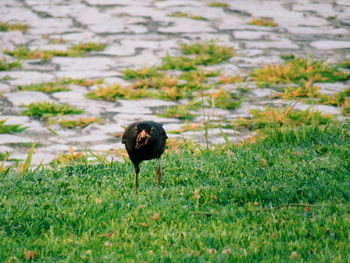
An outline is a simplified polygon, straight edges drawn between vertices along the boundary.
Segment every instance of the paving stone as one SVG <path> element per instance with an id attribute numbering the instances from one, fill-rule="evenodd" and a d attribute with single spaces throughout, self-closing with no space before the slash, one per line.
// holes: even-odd
<path id="1" fill-rule="evenodd" d="M 186 18 L 178 17 L 175 19 L 171 19 L 172 24 L 171 26 L 161 27 L 158 28 L 158 32 L 163 33 L 200 33 L 213 32 L 215 31 L 212 27 L 211 28 L 205 20 L 205 22 L 201 21 L 197 21 L 192 19 Z"/>
<path id="2" fill-rule="evenodd" d="M 2 94 L 10 91 L 11 89 L 10 85 L 4 83 L 0 83 L 0 93 Z"/>
<path id="3" fill-rule="evenodd" d="M 33 141 L 29 138 L 28 138 L 21 136 L 6 134 L 0 134 L 0 144 L 15 143 L 25 143 Z"/>
<path id="4" fill-rule="evenodd" d="M 298 11 L 307 11 L 316 12 L 317 14 L 322 16 L 325 17 L 333 16 L 335 14 L 335 10 L 333 9 L 333 5 L 330 3 L 308 3 L 304 4 L 297 4 L 293 5 L 293 10 Z"/>
<path id="5" fill-rule="evenodd" d="M 101 103 L 98 101 L 89 99 L 85 97 L 83 93 L 74 91 L 71 91 L 67 92 L 58 92 L 53 94 L 53 97 L 57 99 L 60 103 L 68 104 L 72 106 L 76 107 L 80 109 L 83 109 L 86 114 L 91 114 L 95 115 L 105 111 L 105 107 L 110 104 L 107 104 Z"/>
<path id="6" fill-rule="evenodd" d="M 301 26 L 298 26 L 294 27 L 288 27 L 287 30 L 292 33 L 295 34 L 315 35 L 321 35 L 325 34 L 332 35 L 340 35 L 349 33 L 346 29 L 342 28 L 321 27 L 313 27 Z"/>
<path id="7" fill-rule="evenodd" d="M 155 2 L 155 6 L 158 8 L 166 8 L 176 6 L 183 6 L 181 7 L 193 6 L 197 7 L 201 6 L 201 3 L 199 2 L 194 1 L 178 0 L 170 0 L 166 1 L 159 1 Z"/>
<path id="8" fill-rule="evenodd" d="M 137 68 L 141 68 L 145 66 L 150 66 L 159 65 L 161 64 L 161 60 L 160 56 L 149 50 L 144 50 L 138 55 L 131 56 L 125 57 L 120 57 L 116 59 L 116 63 L 117 63 L 119 67 L 126 68 L 126 67 Z"/>
<path id="9" fill-rule="evenodd" d="M 122 47 L 123 49 L 127 48 L 131 48 L 135 49 L 138 48 L 149 49 L 162 50 L 160 49 L 167 50 L 173 48 L 178 48 L 178 41 L 174 40 L 136 40 L 126 39 L 121 41 Z"/>
<path id="10" fill-rule="evenodd" d="M 338 107 L 326 105 L 313 105 L 302 103 L 297 103 L 294 107 L 294 109 L 300 110 L 304 110 L 309 109 L 312 111 L 318 111 L 324 113 L 322 114 L 340 115 L 341 113 L 341 109 Z"/>
<path id="11" fill-rule="evenodd" d="M 315 41 L 311 43 L 311 46 L 315 48 L 324 50 L 331 49 L 339 49 L 350 48 L 350 41 L 345 41 L 327 40 L 318 40 L 320 41 Z"/>
<path id="12" fill-rule="evenodd" d="M 103 57 L 74 57 L 76 58 L 68 57 L 55 57 L 52 59 L 52 63 L 59 65 L 61 70 L 64 71 L 78 71 L 95 70 L 104 71 L 102 70 L 107 70 L 113 67 L 116 67 L 116 64 L 112 59 Z"/>
<path id="13" fill-rule="evenodd" d="M 262 39 L 273 39 L 273 35 L 269 32 L 259 31 L 235 31 L 233 34 L 236 40 L 237 39 L 247 39 L 251 40 Z"/>
<path id="14" fill-rule="evenodd" d="M 36 83 L 46 82 L 54 80 L 54 75 L 49 73 L 38 72 L 32 71 L 9 71 L 7 72 L 0 72 L 0 79 L 8 75 L 11 79 L 7 82 L 11 84 L 10 85 L 14 86 L 23 85 L 27 85 L 31 84 Z"/>
<path id="15" fill-rule="evenodd" d="M 10 147 L 0 145 L 0 152 L 3 153 L 8 153 L 6 152 L 10 153 L 14 150 Z"/>
<path id="16" fill-rule="evenodd" d="M 2 7 L 1 14 L 1 20 L 4 21 L 11 21 L 11 20 L 20 22 L 25 23 L 31 21 L 29 22 L 33 22 L 40 19 L 38 15 L 33 12 L 29 9 L 24 7 L 18 7 L 10 8 Z"/>
<path id="17" fill-rule="evenodd" d="M 111 56 L 129 56 L 134 55 L 136 51 L 135 48 L 129 46 L 121 45 L 109 45 L 104 51 L 98 52 L 101 54 L 103 54 Z"/>
<path id="18" fill-rule="evenodd" d="M 53 38 L 61 38 L 65 41 L 69 42 L 73 44 L 77 44 L 83 42 L 104 42 L 104 38 L 101 38 L 99 37 L 95 34 L 91 32 L 87 31 L 81 31 L 81 29 L 79 29 L 79 30 L 73 33 L 67 33 L 55 35 L 55 34 L 50 36 Z"/>
<path id="19" fill-rule="evenodd" d="M 273 94 L 277 92 L 276 91 L 272 89 L 264 88 L 258 88 L 251 91 L 251 93 L 255 96 L 260 98 L 263 97 L 269 97 L 273 95 Z"/>
<path id="20" fill-rule="evenodd" d="M 344 83 L 314 83 L 314 85 L 319 87 L 320 88 L 319 91 L 323 94 L 330 95 L 334 95 L 340 92 L 349 88 L 349 85 Z"/>
<path id="21" fill-rule="evenodd" d="M 277 41 L 262 41 L 256 42 L 258 41 L 250 42 L 245 42 L 245 46 L 248 48 L 253 48 L 272 49 L 298 49 L 299 47 L 297 44 L 292 42 L 288 39 L 283 39 L 285 40 Z"/>
<path id="22" fill-rule="evenodd" d="M 0 32 L 0 44 L 2 51 L 3 49 L 8 50 L 12 50 L 16 48 L 16 46 L 26 45 L 24 44 L 28 43 L 26 42 L 32 39 L 32 37 L 29 37 L 21 32 L 17 31 L 11 31 L 7 32 Z"/>
<path id="23" fill-rule="evenodd" d="M 66 69 L 63 71 L 56 71 L 55 74 L 56 78 L 60 79 L 65 78 L 81 79 L 101 78 L 105 78 L 117 76 L 117 73 L 109 70 L 104 71 L 96 70 L 91 69 L 87 70 L 82 69 L 82 70 L 77 69 L 76 71 L 69 71 Z"/>
<path id="24" fill-rule="evenodd" d="M 30 123 L 30 118 L 27 116 L 16 116 L 6 115 L 2 115 L 0 118 L 0 120 L 2 120 L 6 119 L 6 125 L 24 125 L 28 124 L 29 121 Z"/>
<path id="25" fill-rule="evenodd" d="M 5 139 L 35 141 L 45 145 L 37 149 L 34 163 L 39 164 L 42 158 L 46 164 L 61 152 L 67 152 L 72 144 L 76 151 L 93 149 L 103 156 L 104 151 L 123 147 L 119 138 L 114 137 L 114 133 L 121 133 L 129 122 L 148 119 L 163 122 L 166 130 L 180 129 L 185 122 L 174 118 L 164 118 L 154 115 L 169 106 L 188 103 L 187 100 L 176 102 L 148 99 L 134 101 L 118 100 L 114 102 L 86 99 L 85 94 L 90 90 L 94 90 L 99 86 L 106 86 L 118 83 L 125 87 L 134 81 L 122 80 L 122 73 L 126 67 L 137 69 L 147 66 L 161 65 L 161 58 L 168 53 L 173 56 L 181 55 L 179 44 L 215 39 L 218 44 L 234 47 L 239 55 L 222 63 L 205 67 L 209 70 L 219 70 L 226 75 L 248 75 L 255 68 L 274 63 L 282 63 L 281 54 L 294 54 L 298 56 L 305 56 L 309 54 L 319 59 L 331 60 L 332 64 L 343 61 L 347 51 L 350 47 L 350 4 L 346 1 L 295 0 L 287 2 L 271 0 L 251 0 L 240 3 L 229 2 L 230 8 L 211 8 L 207 6 L 208 1 L 169 0 L 165 1 L 107 0 L 59 1 L 26 0 L 20 1 L 8 0 L 1 4 L 0 12 L 3 21 L 19 21 L 30 25 L 28 32 L 24 33 L 18 31 L 0 32 L 0 47 L 11 50 L 24 45 L 30 48 L 65 50 L 70 46 L 82 42 L 107 43 L 107 48 L 102 51 L 89 53 L 80 58 L 55 57 L 52 61 L 44 62 L 39 59 L 22 61 L 22 69 L 0 71 L 0 79 L 8 75 L 10 79 L 0 81 L 0 91 L 4 96 L 0 101 L 0 114 L 3 119 L 9 117 L 8 124 L 20 124 L 30 128 L 17 135 L 5 135 Z M 64 129 L 57 124 L 49 126 L 61 136 L 55 136 L 46 129 L 44 123 L 24 116 L 15 116 L 21 109 L 20 104 L 49 99 L 86 109 L 84 114 L 66 117 L 70 119 L 93 116 L 103 118 L 106 123 L 90 125 L 86 128 Z M 286 106 L 290 101 L 271 99 L 270 95 L 273 90 L 257 88 L 254 82 L 223 85 L 227 90 L 235 91 L 239 85 L 250 89 L 247 99 L 238 109 L 231 111 L 220 109 L 206 109 L 206 113 L 211 115 L 211 121 L 233 121 L 241 116 L 250 117 L 249 110 L 255 108 L 262 109 L 266 106 Z M 46 95 L 40 92 L 17 92 L 15 86 L 20 85 L 52 81 L 63 77 L 78 78 L 105 78 L 106 83 L 89 87 L 70 85 L 72 91 Z M 320 93 L 333 95 L 347 88 L 349 83 L 316 83 L 320 88 Z M 183 134 L 169 134 L 169 137 L 191 139 L 203 143 L 205 140 L 203 131 L 190 131 Z M 248 24 L 253 17 L 273 18 L 278 25 L 277 27 L 262 27 Z M 224 131 L 232 143 L 248 138 L 252 133 L 234 131 L 230 129 Z M 187 18 L 168 16 L 174 12 L 184 12 L 205 17 L 209 21 L 199 21 Z M 317 105 L 313 108 L 337 115 L 338 120 L 342 115 L 340 108 L 324 105 Z M 219 129 L 210 129 L 210 143 L 226 143 Z M 1 146 L 0 150 L 7 150 L 16 156 L 26 159 L 27 154 L 13 147 Z M 192 123 L 205 121 L 200 110 L 194 112 L 197 116 Z M 50 39 L 62 39 L 67 43 L 50 44 Z M 4 57 L 9 61 L 17 60 L 0 51 L 0 57 Z M 306 109 L 312 105 L 297 103 L 296 108 Z M 113 155 L 107 155 L 108 159 L 115 158 L 124 159 Z M 168 71 L 177 76 L 180 71 Z M 43 39 L 42 35 L 48 35 L 49 39 Z M 218 81 L 218 77 L 210 80 Z"/>
<path id="26" fill-rule="evenodd" d="M 50 97 L 44 93 L 43 92 L 29 91 L 17 91 L 19 92 L 14 92 L 6 94 L 5 93 L 5 97 L 12 103 L 12 105 L 19 107 L 18 106 L 25 104 L 25 105 L 28 104 L 37 102 L 41 102 L 50 101 Z"/>

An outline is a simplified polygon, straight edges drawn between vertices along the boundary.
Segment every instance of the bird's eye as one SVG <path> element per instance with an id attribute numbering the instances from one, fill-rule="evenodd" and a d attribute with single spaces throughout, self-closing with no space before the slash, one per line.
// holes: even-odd
<path id="1" fill-rule="evenodd" d="M 151 135 L 154 131 L 154 130 L 153 126 L 150 130 Z"/>

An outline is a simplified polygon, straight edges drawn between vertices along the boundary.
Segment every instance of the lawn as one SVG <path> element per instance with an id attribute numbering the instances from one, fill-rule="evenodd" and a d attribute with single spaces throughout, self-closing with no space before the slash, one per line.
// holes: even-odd
<path id="1" fill-rule="evenodd" d="M 178 152 L 167 151 L 163 158 L 164 185 L 160 190 L 155 183 L 156 162 L 149 161 L 142 164 L 139 194 L 135 195 L 133 189 L 134 176 L 131 162 L 90 165 L 74 164 L 62 168 L 42 169 L 21 174 L 10 172 L 0 176 L 0 262 L 233 262 L 348 262 L 350 253 L 350 161 L 350 132 L 349 123 L 344 125 L 329 124 L 323 127 L 305 126 L 298 128 L 276 128 L 267 132 L 268 136 L 251 144 L 228 146 L 203 151 L 186 142 Z"/>

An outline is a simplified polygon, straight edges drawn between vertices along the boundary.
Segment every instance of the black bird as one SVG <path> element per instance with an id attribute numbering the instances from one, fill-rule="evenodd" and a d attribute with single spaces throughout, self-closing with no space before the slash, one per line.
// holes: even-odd
<path id="1" fill-rule="evenodd" d="M 155 122 L 151 121 L 141 121 L 130 124 L 125 130 L 122 137 L 122 141 L 134 166 L 136 175 L 135 182 L 135 192 L 138 193 L 138 176 L 140 169 L 140 164 L 142 161 L 157 158 L 158 166 L 156 176 L 157 181 L 159 186 L 161 185 L 162 177 L 162 170 L 160 162 L 160 158 L 164 151 L 166 146 L 166 139 L 168 138 L 165 131 L 160 123 Z"/>

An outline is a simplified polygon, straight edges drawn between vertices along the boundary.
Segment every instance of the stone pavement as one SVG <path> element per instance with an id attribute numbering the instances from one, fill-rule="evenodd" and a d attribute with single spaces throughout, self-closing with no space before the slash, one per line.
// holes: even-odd
<path id="1" fill-rule="evenodd" d="M 72 85 L 72 91 L 54 93 L 49 95 L 41 92 L 17 91 L 15 86 L 27 84 L 58 80 L 64 77 L 75 78 L 104 78 L 107 83 L 129 84 L 122 77 L 122 71 L 127 67 L 138 69 L 146 65 L 158 65 L 167 52 L 172 55 L 180 55 L 179 43 L 216 39 L 219 43 L 236 48 L 238 55 L 225 62 L 208 68 L 220 70 L 229 74 L 245 74 L 265 64 L 282 62 L 280 55 L 293 53 L 298 56 L 311 55 L 315 58 L 338 62 L 350 56 L 350 0 L 242 0 L 220 1 L 228 4 L 229 8 L 213 7 L 207 5 L 213 1 L 199 0 L 65 0 L 8 0 L 0 2 L 0 16 L 2 22 L 9 21 L 21 22 L 30 25 L 29 30 L 25 33 L 18 31 L 0 32 L 0 49 L 12 49 L 24 45 L 31 49 L 47 49 L 66 50 L 69 46 L 82 42 L 100 42 L 108 44 L 104 51 L 90 53 L 81 57 L 54 57 L 49 63 L 38 60 L 25 60 L 21 69 L 0 72 L 0 109 L 1 119 L 8 119 L 7 124 L 20 124 L 29 127 L 26 131 L 14 134 L 0 134 L 0 153 L 10 152 L 12 158 L 25 159 L 28 149 L 17 147 L 15 143 L 36 142 L 42 145 L 36 149 L 32 164 L 48 163 L 61 152 L 67 152 L 71 144 L 76 151 L 90 150 L 99 152 L 123 147 L 114 134 L 123 131 L 123 126 L 135 120 L 148 119 L 163 122 L 166 130 L 177 130 L 185 123 L 176 119 L 157 117 L 154 113 L 177 103 L 153 99 L 144 99 L 135 101 L 121 100 L 114 102 L 107 102 L 87 99 L 84 95 L 90 88 Z M 64 129 L 57 125 L 50 126 L 59 136 L 55 135 L 46 128 L 44 122 L 19 115 L 23 109 L 20 105 L 38 101 L 56 101 L 85 109 L 85 115 L 99 117 L 104 120 L 104 124 L 94 124 L 82 129 Z M 239 116 L 247 116 L 249 109 L 269 105 L 283 105 L 289 102 L 277 100 L 273 101 L 267 97 L 272 93 L 269 89 L 256 88 L 254 82 L 246 82 L 240 85 L 250 89 L 248 101 L 244 102 L 240 108 L 230 111 L 216 109 L 212 115 L 234 120 Z M 254 17 L 273 18 L 278 27 L 266 27 L 247 25 Z M 327 84 L 320 84 L 322 90 L 330 93 L 343 90 L 350 85 L 344 83 Z M 201 21 L 183 17 L 171 17 L 167 15 L 175 12 L 182 12 L 205 17 L 208 21 Z M 212 143 L 224 143 L 220 129 L 211 129 L 208 134 Z M 189 131 L 179 135 L 172 135 L 203 141 L 203 131 Z M 231 141 L 236 141 L 248 135 L 237 131 L 224 129 Z M 339 115 L 339 109 L 331 106 L 318 106 L 318 110 Z M 53 44 L 49 39 L 62 39 L 64 43 Z M 11 61 L 13 58 L 0 52 L 0 57 L 4 57 Z M 200 114 L 193 122 L 201 122 L 202 118 Z M 310 107 L 301 103 L 297 107 Z"/>

